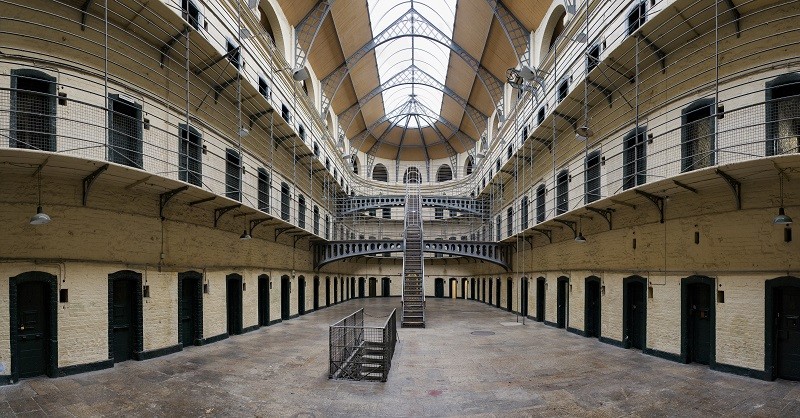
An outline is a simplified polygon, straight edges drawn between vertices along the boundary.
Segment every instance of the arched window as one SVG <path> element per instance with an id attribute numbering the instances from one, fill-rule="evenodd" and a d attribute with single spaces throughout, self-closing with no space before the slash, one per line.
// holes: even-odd
<path id="1" fill-rule="evenodd" d="M 437 182 L 443 182 L 447 181 L 452 180 L 453 176 L 452 170 L 449 165 L 445 164 L 442 164 L 437 171 Z"/>
<path id="2" fill-rule="evenodd" d="M 524 196 L 521 201 L 520 216 L 521 214 L 521 229 L 526 230 L 529 225 L 529 200 L 527 196 Z"/>
<path id="3" fill-rule="evenodd" d="M 372 179 L 376 181 L 388 182 L 388 172 L 386 167 L 383 164 L 379 163 L 374 166 L 372 174 Z"/>
<path id="4" fill-rule="evenodd" d="M 557 203 L 556 214 L 559 215 L 564 213 L 569 210 L 569 197 L 568 195 L 569 189 L 568 185 L 569 181 L 569 173 L 565 170 L 560 172 L 557 176 L 556 185 L 556 199 Z"/>
<path id="5" fill-rule="evenodd" d="M 417 183 L 421 183 L 422 181 L 421 175 L 419 171 L 416 167 L 410 167 L 405 171 L 403 179 L 403 183 L 407 183 L 412 182 Z"/>
<path id="6" fill-rule="evenodd" d="M 685 108 L 682 112 L 681 146 L 682 158 L 682 172 L 690 171 L 715 165 L 715 142 L 714 99 L 702 99 L 694 102 Z"/>
<path id="7" fill-rule="evenodd" d="M 541 223 L 545 221 L 546 217 L 546 189 L 544 185 L 540 185 L 537 189 L 536 194 L 536 222 Z"/>
<path id="8" fill-rule="evenodd" d="M 469 155 L 466 160 L 465 165 L 465 175 L 469 175 L 473 173 L 474 167 L 474 159 L 472 155 Z"/>
<path id="9" fill-rule="evenodd" d="M 314 234 L 319 235 L 320 221 L 320 216 L 319 207 L 315 205 L 314 204 L 313 211 L 313 230 Z"/>
<path id="10" fill-rule="evenodd" d="M 646 183 L 646 127 L 640 127 L 631 131 L 623 138 L 623 189 L 628 189 Z"/>
<path id="11" fill-rule="evenodd" d="M 513 233 L 513 222 L 514 224 L 513 217 L 513 206 L 507 209 L 507 235 L 511 236 Z"/>
<path id="12" fill-rule="evenodd" d="M 196 128 L 183 124 L 179 124 L 179 180 L 192 184 L 202 188 L 202 135 Z"/>
<path id="13" fill-rule="evenodd" d="M 766 155 L 777 155 L 800 151 L 800 73 L 790 73 L 779 76 L 766 84 L 766 114 L 767 132 Z"/>
<path id="14" fill-rule="evenodd" d="M 269 38 L 272 43 L 275 44 L 275 33 L 273 29 L 269 19 L 266 13 L 263 8 L 259 7 L 260 17 L 260 22 L 265 31 Z"/>
<path id="15" fill-rule="evenodd" d="M 601 155 L 599 150 L 591 153 L 586 157 L 584 174 L 585 200 L 586 205 L 601 198 Z"/>
<path id="16" fill-rule="evenodd" d="M 565 28 L 564 21 L 566 16 L 566 12 L 562 9 L 557 16 L 549 41 L 548 46 L 548 51 L 552 50 L 555 43 L 563 32 Z"/>
<path id="17" fill-rule="evenodd" d="M 290 189 L 288 184 L 282 181 L 281 186 L 281 218 L 286 221 L 290 221 Z"/>
<path id="18" fill-rule="evenodd" d="M 305 228 L 306 208 L 306 202 L 305 197 L 301 194 L 298 198 L 298 216 L 297 223 L 300 228 Z"/>

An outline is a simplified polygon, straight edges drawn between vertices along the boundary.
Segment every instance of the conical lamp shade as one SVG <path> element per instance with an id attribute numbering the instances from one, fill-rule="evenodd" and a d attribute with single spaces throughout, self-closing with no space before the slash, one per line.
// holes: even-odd
<path id="1" fill-rule="evenodd" d="M 31 225 L 42 225 L 51 222 L 51 217 L 43 212 L 42 206 L 37 206 L 37 213 L 31 217 L 30 222 Z"/>
<path id="2" fill-rule="evenodd" d="M 780 206 L 779 210 L 779 214 L 774 218 L 773 223 L 776 225 L 789 225 L 793 222 L 792 218 L 785 214 L 784 208 Z"/>

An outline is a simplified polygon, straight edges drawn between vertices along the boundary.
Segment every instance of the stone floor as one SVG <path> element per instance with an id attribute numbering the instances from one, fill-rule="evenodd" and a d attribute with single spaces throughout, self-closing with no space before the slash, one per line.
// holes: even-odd
<path id="1" fill-rule="evenodd" d="M 717 415 L 800 416 L 800 384 L 786 381 L 766 382 L 714 371 L 702 366 L 679 364 L 598 342 L 530 321 L 524 326 L 515 324 L 515 316 L 475 301 L 429 299 L 426 329 L 402 329 L 388 383 L 328 380 L 327 325 L 363 306 L 374 322 L 400 305 L 398 298 L 351 301 L 280 324 L 206 346 L 193 347 L 176 354 L 141 362 L 129 361 L 107 370 L 57 379 L 35 378 L 0 388 L 0 415 L 137 416 L 456 416 L 622 416 L 704 416 Z M 472 335 L 478 331 L 492 331 L 495 335 Z"/>

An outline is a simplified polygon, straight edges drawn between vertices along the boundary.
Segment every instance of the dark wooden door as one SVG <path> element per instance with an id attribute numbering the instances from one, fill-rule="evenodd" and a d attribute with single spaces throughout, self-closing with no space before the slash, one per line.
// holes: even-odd
<path id="1" fill-rule="evenodd" d="M 566 325 L 567 296 L 568 282 L 566 281 L 558 281 L 557 290 L 557 324 L 558 328 L 564 328 Z"/>
<path id="2" fill-rule="evenodd" d="M 258 284 L 258 305 L 259 325 L 264 326 L 269 325 L 270 317 L 270 300 L 269 277 L 260 277 Z"/>
<path id="3" fill-rule="evenodd" d="M 528 305 L 529 293 L 528 289 L 529 285 L 527 279 L 523 279 L 521 282 L 521 289 L 520 314 L 524 316 L 528 316 Z"/>
<path id="4" fill-rule="evenodd" d="M 46 374 L 48 361 L 48 348 L 50 337 L 50 328 L 49 319 L 50 315 L 48 302 L 49 286 L 46 282 L 23 282 L 17 286 L 17 346 L 18 356 L 15 363 L 18 369 L 20 378 L 25 378 Z"/>
<path id="5" fill-rule="evenodd" d="M 281 318 L 285 320 L 290 318 L 290 285 L 291 283 L 289 277 L 283 277 L 281 280 Z"/>
<path id="6" fill-rule="evenodd" d="M 338 288 L 338 284 L 336 279 L 334 279 L 333 286 L 333 302 L 334 304 L 338 302 L 339 301 Z"/>
<path id="7" fill-rule="evenodd" d="M 689 313 L 688 324 L 689 329 L 687 335 L 689 339 L 688 346 L 688 358 L 690 362 L 695 362 L 708 365 L 711 352 L 711 334 L 712 330 L 711 315 L 712 292 L 710 286 L 704 283 L 695 283 L 689 285 L 688 292 Z"/>
<path id="8" fill-rule="evenodd" d="M 365 296 L 365 279 L 363 278 L 359 278 L 358 285 L 358 297 L 360 298 L 364 298 Z"/>
<path id="9" fill-rule="evenodd" d="M 382 279 L 382 296 L 386 297 L 390 296 L 390 278 L 386 277 Z"/>
<path id="10" fill-rule="evenodd" d="M 228 278 L 226 281 L 226 288 L 227 326 L 227 331 L 229 335 L 236 335 L 242 333 L 242 280 L 238 278 Z"/>
<path id="11" fill-rule="evenodd" d="M 436 279 L 435 280 L 435 295 L 433 295 L 437 298 L 443 298 L 444 296 L 444 280 L 439 278 L 438 278 Z"/>
<path id="12" fill-rule="evenodd" d="M 135 347 L 135 313 L 136 281 L 132 280 L 113 280 L 113 305 L 112 328 L 114 341 L 113 345 L 114 353 L 114 362 L 119 362 L 128 360 L 133 358 Z"/>
<path id="13" fill-rule="evenodd" d="M 369 287 L 369 297 L 376 297 L 377 295 L 377 279 L 375 278 L 370 278 Z"/>
<path id="14" fill-rule="evenodd" d="M 501 305 L 501 291 L 502 291 L 501 287 L 501 283 L 500 279 L 496 279 L 496 290 L 495 288 L 496 294 L 495 304 L 498 309 Z"/>
<path id="15" fill-rule="evenodd" d="M 314 281 L 313 296 L 313 309 L 315 310 L 319 309 L 319 293 L 320 283 L 319 278 L 316 277 L 312 280 Z"/>
<path id="16" fill-rule="evenodd" d="M 507 284 L 506 294 L 507 300 L 507 309 L 508 311 L 512 311 L 513 305 L 513 288 L 512 281 L 508 279 Z"/>
<path id="17" fill-rule="evenodd" d="M 488 281 L 488 302 L 490 305 L 493 304 L 493 281 L 494 280 L 490 279 Z"/>
<path id="18" fill-rule="evenodd" d="M 461 286 L 461 299 L 466 299 L 467 291 L 467 279 L 463 278 L 462 277 Z"/>
<path id="19" fill-rule="evenodd" d="M 470 298 L 471 300 L 475 300 L 476 298 L 476 283 L 474 278 L 470 280 Z"/>
<path id="20" fill-rule="evenodd" d="M 545 311 L 545 280 L 541 279 L 537 279 L 536 312 L 536 318 L 539 322 L 544 321 Z"/>
<path id="21" fill-rule="evenodd" d="M 600 285 L 599 281 L 587 281 L 586 286 L 585 293 L 586 291 L 585 310 L 586 315 L 585 322 L 585 335 L 588 337 L 600 337 L 600 331 L 601 310 L 600 299 Z"/>
<path id="22" fill-rule="evenodd" d="M 298 311 L 301 315 L 305 313 L 305 278 L 302 277 L 298 279 Z"/>
<path id="23" fill-rule="evenodd" d="M 642 282 L 634 281 L 627 284 L 626 293 L 627 291 L 627 312 L 625 337 L 632 348 L 643 349 L 646 332 L 645 287 Z"/>
<path id="24" fill-rule="evenodd" d="M 775 308 L 777 324 L 776 334 L 777 342 L 776 346 L 777 352 L 777 374 L 779 378 L 794 380 L 800 380 L 800 288 L 794 287 L 781 287 L 775 290 Z"/>
<path id="25" fill-rule="evenodd" d="M 181 286 L 180 319 L 180 328 L 182 345 L 186 347 L 194 344 L 197 333 L 197 316 L 199 312 L 198 305 L 198 289 L 200 285 L 200 280 L 193 278 L 183 278 Z"/>

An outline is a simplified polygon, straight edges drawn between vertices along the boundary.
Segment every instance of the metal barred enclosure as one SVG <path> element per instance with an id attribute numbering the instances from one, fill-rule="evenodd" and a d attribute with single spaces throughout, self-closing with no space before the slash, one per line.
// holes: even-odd
<path id="1" fill-rule="evenodd" d="M 392 311 L 384 324 L 380 327 L 364 326 L 364 310 L 361 308 L 338 322 L 330 326 L 329 337 L 330 360 L 329 365 L 329 378 L 333 379 L 385 381 L 387 380 L 397 340 L 396 319 L 396 309 Z"/>

